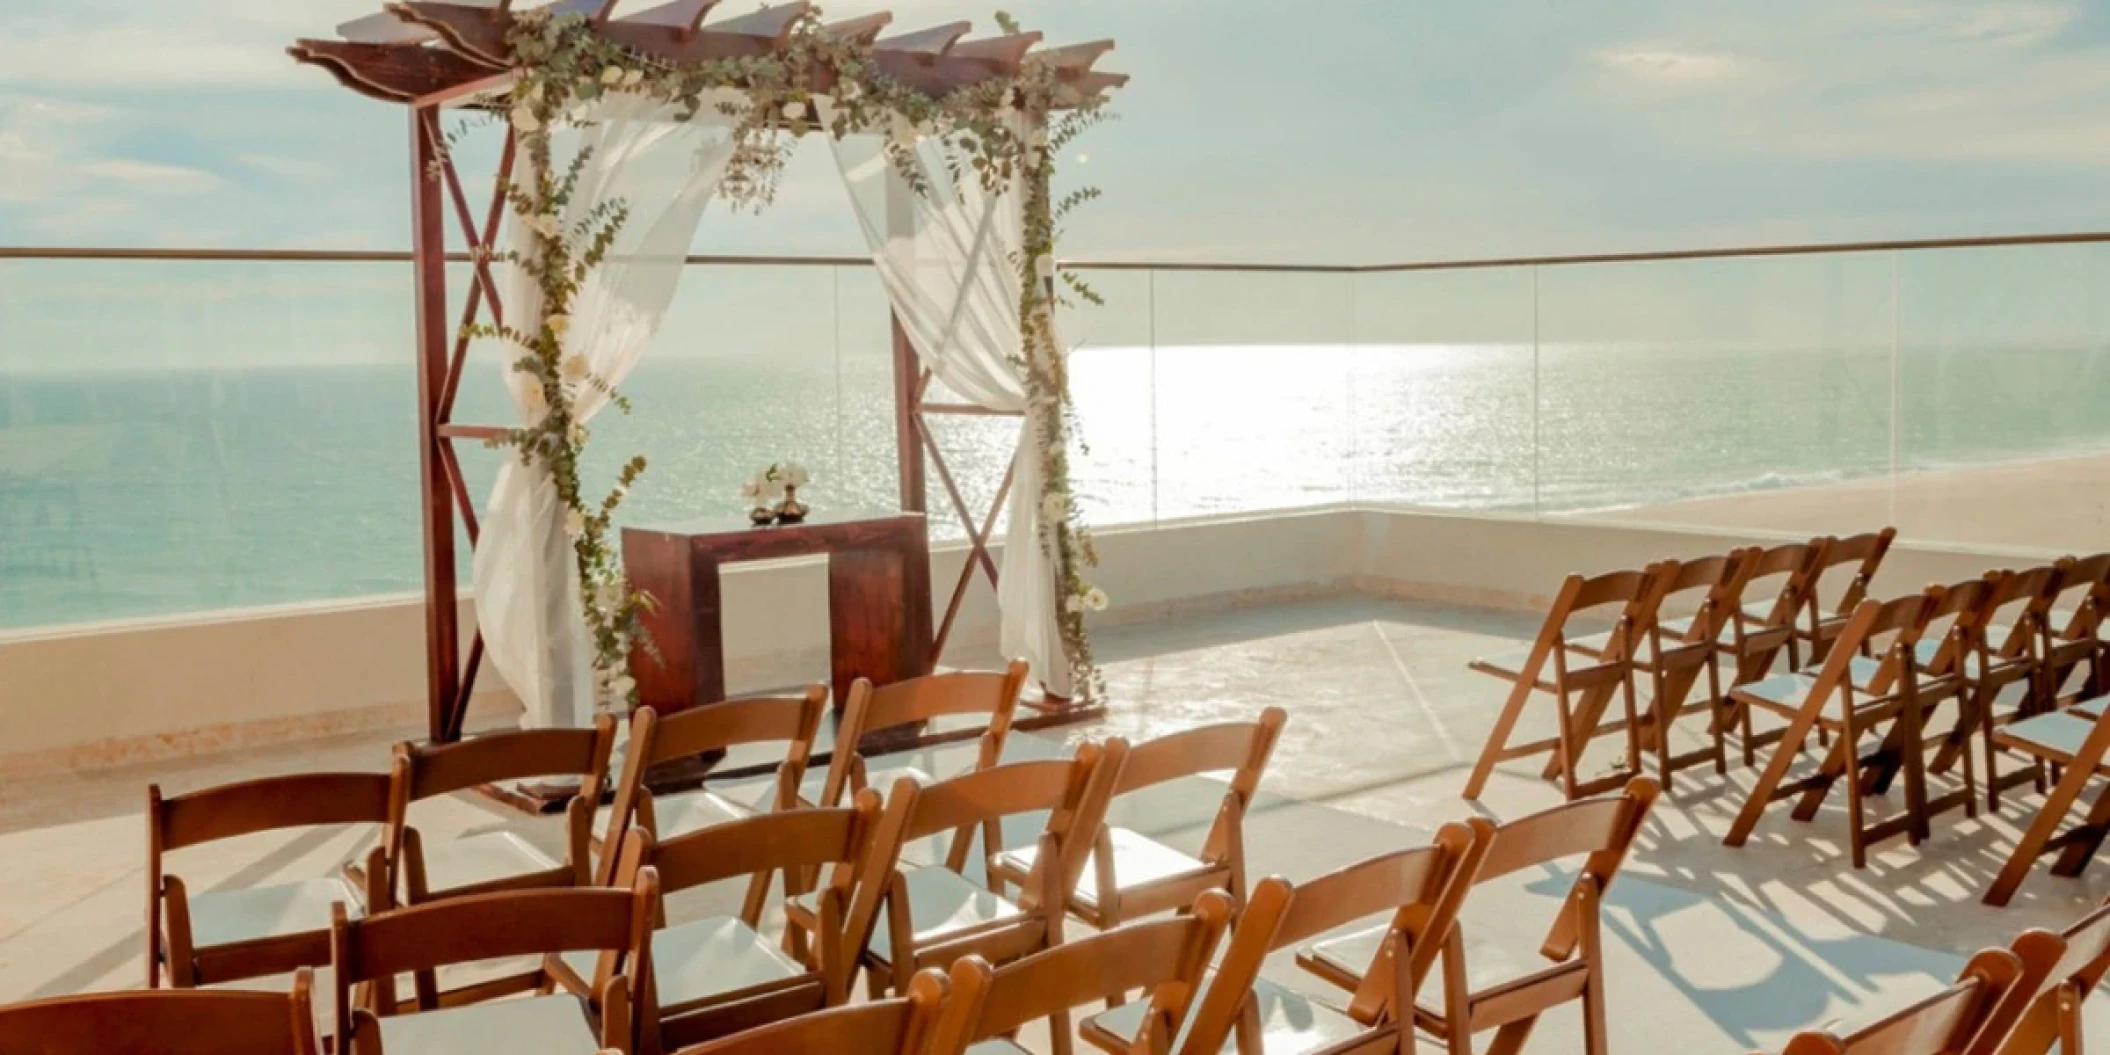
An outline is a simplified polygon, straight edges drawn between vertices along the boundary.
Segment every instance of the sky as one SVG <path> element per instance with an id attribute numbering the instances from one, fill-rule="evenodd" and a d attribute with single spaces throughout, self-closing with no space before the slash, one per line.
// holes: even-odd
<path id="1" fill-rule="evenodd" d="M 1795 242 L 1962 236 L 2110 228 L 2110 5 L 2094 0 L 1556 0 L 1007 0 L 1016 15 L 1057 42 L 1115 37 L 1119 48 L 1101 64 L 1135 76 L 1115 102 L 1119 118 L 1076 143 L 1063 172 L 1106 191 L 1065 236 L 1064 255 L 1100 259 L 1362 263 Z M 373 0 L 9 0 L 0 7 L 0 245 L 400 248 L 407 244 L 405 118 L 400 108 L 359 98 L 283 55 L 286 44 L 377 8 Z M 861 244 L 823 148 L 803 150 L 779 206 L 763 217 L 714 218 L 699 237 L 699 252 L 858 253 Z M 987 1 L 898 0 L 897 26 L 989 17 Z M 867 12 L 875 4 L 829 8 L 835 18 Z"/>

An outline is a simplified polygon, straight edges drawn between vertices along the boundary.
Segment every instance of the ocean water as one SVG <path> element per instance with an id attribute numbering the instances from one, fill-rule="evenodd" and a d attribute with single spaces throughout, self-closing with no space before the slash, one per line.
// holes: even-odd
<path id="1" fill-rule="evenodd" d="M 1092 522 L 1107 525 L 1346 502 L 1550 516 L 1968 465 L 2110 450 L 2110 350 L 2090 343 L 2055 347 L 1743 347 L 1596 343 L 1222 345 L 1084 348 L 1073 359 L 1086 452 L 1078 457 L 1078 491 Z M 414 386 L 409 364 L 0 372 L 0 629 L 414 591 L 420 586 Z M 826 509 L 892 509 L 895 475 L 890 366 L 882 347 L 835 357 L 666 357 L 647 362 L 626 386 L 637 413 L 598 423 L 595 476 L 606 481 L 621 457 L 644 452 L 652 463 L 625 511 L 630 522 L 739 513 L 738 480 L 775 457 L 797 457 L 814 470 L 810 501 Z M 937 435 L 967 502 L 984 510 L 1009 456 L 1013 424 L 997 418 L 943 420 Z M 493 368 L 480 366 L 465 379 L 458 421 L 502 421 Z M 476 493 L 486 492 L 500 453 L 467 448 L 464 467 Z M 932 477 L 934 528 L 957 537 L 946 490 Z"/>

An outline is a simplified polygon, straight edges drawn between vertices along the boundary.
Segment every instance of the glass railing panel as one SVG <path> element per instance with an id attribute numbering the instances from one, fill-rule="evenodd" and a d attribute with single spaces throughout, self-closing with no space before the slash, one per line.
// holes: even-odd
<path id="1" fill-rule="evenodd" d="M 406 347 L 410 324 L 405 265 L 75 261 L 4 261 L 0 279 L 8 303 L 0 313 L 0 627 L 17 628 L 367 595 L 417 589 L 421 580 L 413 376 Z"/>
<path id="2" fill-rule="evenodd" d="M 1891 258 L 1885 252 L 1538 267 L 1538 488 L 1540 512 L 1747 531 L 1806 533 L 1866 530 L 1884 522 L 1891 457 Z"/>
<path id="3" fill-rule="evenodd" d="M 1374 506 L 1529 513 L 1533 507 L 1534 475 L 1533 331 L 1532 272 L 1522 267 L 1447 271 L 1378 272 L 1354 276 L 1354 346 L 1352 372 L 1353 488 L 1356 501 Z"/>
<path id="4" fill-rule="evenodd" d="M 1072 350 L 1068 361 L 1079 445 L 1071 451 L 1072 486 L 1087 524 L 1102 527 L 1153 522 L 1156 518 L 1156 426 L 1152 334 L 1152 276 L 1148 271 L 1084 271 L 1078 276 L 1103 302 L 1095 305 L 1072 294 L 1061 316 L 1061 338 Z"/>
<path id="5" fill-rule="evenodd" d="M 2101 550 L 2110 540 L 2110 386 L 2110 245 L 2078 244 L 1903 252 L 1898 254 L 1900 458 L 1894 493 L 1895 522 L 1905 538 L 1978 547 L 2057 552 Z"/>
<path id="6" fill-rule="evenodd" d="M 1153 316 L 1156 338 L 1155 400 L 1158 447 L 1157 515 L 1162 519 L 1337 504 L 1352 499 L 1351 461 L 1350 366 L 1353 356 L 1351 274 L 1160 271 L 1154 277 Z"/>

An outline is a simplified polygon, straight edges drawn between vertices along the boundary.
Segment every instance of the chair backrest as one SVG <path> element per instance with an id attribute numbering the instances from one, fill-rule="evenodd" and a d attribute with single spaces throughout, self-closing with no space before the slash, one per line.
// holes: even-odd
<path id="1" fill-rule="evenodd" d="M 877 923 L 881 904 L 905 843 L 947 832 L 965 840 L 976 829 L 1021 814 L 1046 811 L 1049 815 L 1039 841 L 1039 853 L 1018 901 L 1027 910 L 1066 904 L 1081 875 L 1128 751 L 1126 742 L 1115 737 L 1102 744 L 1089 742 L 1079 745 L 1072 759 L 1010 763 L 925 785 L 904 777 L 890 790 L 847 919 L 844 937 L 851 951 L 863 949 Z"/>
<path id="2" fill-rule="evenodd" d="M 1948 585 L 1930 586 L 1926 592 L 1932 603 L 1922 635 L 1938 633 L 1939 648 L 1925 666 L 1925 673 L 1944 677 L 1965 672 L 1967 662 L 1989 651 L 1990 619 L 2007 592 L 2012 572 L 1996 569 L 1979 578 Z"/>
<path id="3" fill-rule="evenodd" d="M 921 972 L 912 980 L 906 996 L 816 1012 L 680 1050 L 676 1055 L 925 1055 L 930 1035 L 945 1005 L 947 983 L 943 974 L 934 969 Z"/>
<path id="4" fill-rule="evenodd" d="M 1810 590 L 1815 581 L 1813 571 L 1824 547 L 1831 540 L 1819 537 L 1806 542 L 1792 542 L 1761 549 L 1746 572 L 1743 596 L 1762 595 L 1768 581 L 1778 577 L 1781 583 L 1773 591 L 1774 599 L 1760 625 L 1769 628 L 1789 628 L 1806 605 Z"/>
<path id="5" fill-rule="evenodd" d="M 2048 625 L 2049 615 L 2060 592 L 2065 570 L 2060 564 L 2037 566 L 2008 574 L 1988 616 L 1988 629 L 1999 626 L 2007 627 L 2002 635 L 1987 642 L 1993 652 L 2001 658 L 2012 659 L 2034 655 L 2040 635 Z"/>
<path id="6" fill-rule="evenodd" d="M 544 729 L 492 732 L 451 743 L 407 742 L 396 745 L 396 761 L 403 774 L 396 794 L 397 822 L 409 803 L 486 784 L 546 777 L 577 776 L 582 779 L 581 795 L 596 801 L 605 779 L 615 739 L 616 719 L 605 712 L 597 717 L 593 727 L 582 729 Z"/>
<path id="7" fill-rule="evenodd" d="M 1475 884 L 1491 881 L 1528 867 L 1548 864 L 1565 858 L 1587 855 L 1573 883 L 1593 882 L 1600 896 L 1609 888 L 1635 842 L 1661 789 L 1650 777 L 1635 777 L 1617 794 L 1571 802 L 1497 826 L 1475 877 Z M 1571 893 L 1541 950 L 1551 959 L 1564 960 L 1573 953 L 1581 923 L 1571 910 L 1577 900 Z"/>
<path id="8" fill-rule="evenodd" d="M 1037 1019 L 1056 1019 L 1053 1028 L 1067 1030 L 1066 1012 L 1137 990 L 1149 990 L 1148 1009 L 1136 1039 L 1143 1050 L 1161 1051 L 1170 1048 L 1233 909 L 1227 893 L 1209 890 L 1197 900 L 1190 915 L 1131 924 L 1068 942 L 996 969 L 974 954 L 955 962 L 950 973 L 951 999 L 934 1036 L 930 1055 L 962 1055 L 975 1043 L 1012 1032 Z"/>
<path id="9" fill-rule="evenodd" d="M 1190 1018 L 1185 1055 L 1211 1055 L 1222 1050 L 1252 996 L 1253 985 L 1268 954 L 1366 918 L 1387 914 L 1391 921 L 1377 960 L 1367 971 L 1349 1010 L 1365 1025 L 1379 1020 L 1385 1008 L 1407 1006 L 1434 964 L 1493 837 L 1493 826 L 1482 818 L 1444 825 L 1430 846 L 1380 855 L 1294 886 L 1278 876 L 1268 876 L 1254 886 L 1213 979 Z"/>
<path id="10" fill-rule="evenodd" d="M 1869 600 L 1861 602 L 1848 617 L 1805 698 L 1815 707 L 1836 696 L 1846 708 L 1851 706 L 1851 694 L 1856 687 L 1852 661 L 1880 648 L 1881 656 L 1876 673 L 1859 686 L 1873 697 L 1883 697 L 1902 690 L 1906 678 L 1916 675 L 1914 649 L 1935 610 L 1935 598 L 1926 592 L 1897 598 L 1887 602 Z"/>
<path id="11" fill-rule="evenodd" d="M 1569 575 L 1556 595 L 1519 675 L 1526 682 L 1537 680 L 1550 660 L 1561 677 L 1587 670 L 1623 672 L 1652 624 L 1668 565 L 1656 565 L 1644 570 L 1624 570 L 1588 577 L 1578 574 Z M 1569 624 L 1579 616 L 1613 605 L 1620 607 L 1598 661 L 1579 659 L 1571 666 L 1567 644 L 1571 636 L 1582 636 L 1583 627 L 1575 627 L 1573 635 Z"/>
<path id="12" fill-rule="evenodd" d="M 2077 640 L 2094 636 L 2110 606 L 2110 551 L 2086 557 L 2066 557 L 2057 562 L 2062 571 L 2060 588 L 2052 607 L 2071 612 L 2063 624 L 2049 627 L 2053 635 L 2068 640 Z"/>
<path id="13" fill-rule="evenodd" d="M 1674 600 L 1694 591 L 1705 591 L 1691 606 L 1693 618 L 1680 641 L 1691 644 L 1716 641 L 1735 610 L 1760 552 L 1756 547 L 1746 547 L 1727 553 L 1679 563 L 1663 585 L 1659 609 L 1682 608 L 1685 602 Z"/>
<path id="14" fill-rule="evenodd" d="M 370 1015 L 353 1013 L 353 986 L 372 982 L 373 1011 L 383 1016 L 397 1012 L 392 982 L 397 975 L 486 960 L 587 951 L 604 953 L 595 984 L 603 986 L 618 964 L 646 954 L 659 902 L 657 874 L 645 867 L 629 889 L 601 888 L 544 889 L 464 896 L 351 920 L 340 903 L 332 912 L 332 962 L 336 1001 L 337 1052 L 357 1051 L 352 1038 L 363 1029 L 354 1020 L 369 1021 Z M 628 1001 L 627 985 L 620 999 Z"/>
<path id="15" fill-rule="evenodd" d="M 1812 611 L 1821 610 L 1825 603 L 1821 594 L 1826 573 L 1834 568 L 1849 566 L 1854 567 L 1854 574 L 1832 608 L 1833 614 L 1844 615 L 1852 611 L 1866 596 L 1870 585 L 1896 536 L 1895 527 L 1887 527 L 1882 530 L 1844 538 L 1827 538 L 1819 542 L 1815 560 L 1811 563 L 1808 604 Z"/>
<path id="16" fill-rule="evenodd" d="M 1225 803 L 1233 808 L 1219 810 L 1200 856 L 1205 862 L 1220 863 L 1229 853 L 1235 833 L 1225 829 L 1239 822 L 1254 797 L 1286 722 L 1286 712 L 1278 707 L 1265 708 L 1257 721 L 1208 725 L 1173 733 L 1131 746 L 1112 793 L 1119 796 L 1181 778 L 1226 770 L 1232 774 L 1225 793 Z"/>
<path id="17" fill-rule="evenodd" d="M 2016 955 L 2005 949 L 1985 949 L 1973 956 L 1952 986 L 1842 1037 L 1823 1031 L 1800 1033 L 1783 1049 L 1783 1055 L 1963 1055 L 1981 1050 L 1974 1043 L 2016 985 L 2024 970 Z"/>
<path id="18" fill-rule="evenodd" d="M 778 808 L 793 806 L 827 703 L 827 687 L 815 684 L 800 697 L 739 699 L 705 705 L 664 716 L 647 706 L 633 712 L 622 771 L 614 783 L 610 815 L 602 836 L 605 847 L 618 847 L 635 816 L 649 769 L 659 764 L 745 744 L 783 742 L 788 745 L 786 759 L 779 773 Z M 601 878 L 606 879 L 613 871 L 604 867 Z"/>
<path id="19" fill-rule="evenodd" d="M 311 1008 L 312 973 L 305 967 L 297 970 L 289 993 L 201 989 L 136 991 L 55 998 L 0 1007 L 0 1050 L 13 1055 L 115 1055 L 119 1053 L 150 1053 L 154 1055 L 312 1055 L 319 1050 Z"/>
<path id="20" fill-rule="evenodd" d="M 151 848 L 158 853 L 222 839 L 284 828 L 359 823 L 386 823 L 389 815 L 390 776 L 372 773 L 313 773 L 253 780 L 200 790 L 171 798 L 163 796 L 159 785 L 149 785 L 148 808 Z"/>
<path id="21" fill-rule="evenodd" d="M 866 745 L 866 738 L 890 729 L 941 717 L 964 715 L 988 715 L 989 723 L 981 738 L 980 769 L 997 763 L 1029 671 L 1026 662 L 1014 659 L 1003 672 L 961 671 L 938 673 L 877 687 L 862 677 L 853 683 L 838 727 L 836 746 L 832 753 L 819 805 L 836 805 L 849 785 L 850 769 Z"/>
<path id="22" fill-rule="evenodd" d="M 2110 970 L 2110 902 L 2055 935 L 2035 929 L 2018 938 L 2012 948 L 2025 965 L 2024 984 L 2031 984 L 2030 972 L 2037 961 L 2048 959 L 2035 981 L 2041 983 L 2009 1033 L 1997 1049 L 1999 1055 L 2046 1055 L 2072 1035 L 2077 1040 L 2083 1004 Z"/>

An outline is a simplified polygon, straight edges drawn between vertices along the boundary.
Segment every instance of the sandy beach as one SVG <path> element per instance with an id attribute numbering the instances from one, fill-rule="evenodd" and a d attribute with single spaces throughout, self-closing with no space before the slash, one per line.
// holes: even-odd
<path id="1" fill-rule="evenodd" d="M 1800 534 L 1847 534 L 1886 524 L 1897 525 L 1902 537 L 1920 543 L 2039 553 L 2091 552 L 2110 546 L 2110 455 L 2092 455 L 1954 469 L 1934 470 L 1814 486 L 1691 499 L 1657 505 L 1581 514 L 1579 518 L 1719 529 Z"/>

